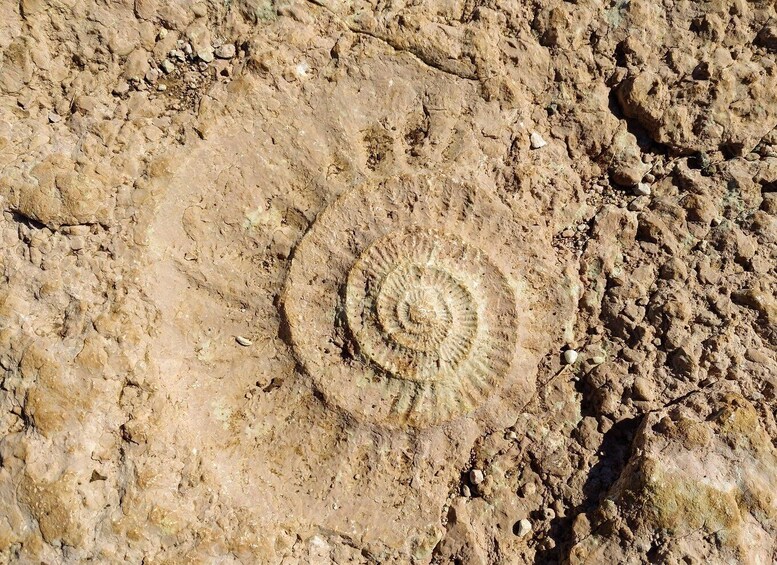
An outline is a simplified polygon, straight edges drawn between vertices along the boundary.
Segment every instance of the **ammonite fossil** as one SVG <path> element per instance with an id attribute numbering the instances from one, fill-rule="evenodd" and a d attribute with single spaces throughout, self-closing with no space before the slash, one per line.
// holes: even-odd
<path id="1" fill-rule="evenodd" d="M 358 418 L 381 424 L 423 426 L 438 424 L 476 411 L 492 394 L 507 387 L 525 397 L 531 388 L 536 362 L 530 339 L 534 298 L 529 288 L 533 239 L 515 223 L 509 210 L 488 192 L 459 182 L 400 177 L 372 187 L 362 187 L 347 193 L 322 212 L 296 248 L 284 292 L 283 303 L 296 356 L 327 400 Z"/>

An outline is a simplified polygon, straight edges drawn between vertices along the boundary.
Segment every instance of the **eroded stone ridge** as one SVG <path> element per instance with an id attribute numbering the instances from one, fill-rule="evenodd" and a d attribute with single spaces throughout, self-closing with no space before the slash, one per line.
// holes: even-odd
<path id="1" fill-rule="evenodd" d="M 460 184 L 440 182 L 440 187 L 416 178 L 391 180 L 378 187 L 357 189 L 345 195 L 323 212 L 296 248 L 284 295 L 284 306 L 296 355 L 327 399 L 355 416 L 386 424 L 432 425 L 472 412 L 500 387 L 510 374 L 517 349 L 522 313 L 518 305 L 516 279 L 503 255 L 516 252 L 510 241 L 512 224 L 507 210 L 484 192 Z"/>

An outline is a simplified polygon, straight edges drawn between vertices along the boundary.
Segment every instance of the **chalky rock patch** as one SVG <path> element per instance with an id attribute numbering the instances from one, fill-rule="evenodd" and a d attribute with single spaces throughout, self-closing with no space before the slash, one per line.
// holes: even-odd
<path id="1" fill-rule="evenodd" d="M 531 256 L 530 243 L 514 221 L 509 209 L 485 191 L 453 181 L 400 177 L 377 186 L 359 188 L 347 193 L 322 212 L 296 248 L 284 292 L 283 304 L 296 357 L 327 400 L 360 420 L 392 426 L 430 427 L 474 412 L 494 394 L 506 388 L 528 401 L 537 364 L 531 336 L 535 298 L 520 270 L 527 268 L 523 248 Z"/>

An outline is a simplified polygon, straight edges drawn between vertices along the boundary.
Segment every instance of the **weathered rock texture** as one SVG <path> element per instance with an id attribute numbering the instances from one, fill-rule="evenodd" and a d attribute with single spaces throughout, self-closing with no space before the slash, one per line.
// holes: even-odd
<path id="1" fill-rule="evenodd" d="M 777 309 L 777 12 L 773 2 L 593 1 L 494 2 L 285 0 L 184 1 L 0 0 L 0 525 L 0 562 L 42 563 L 770 563 L 776 561 Z"/>

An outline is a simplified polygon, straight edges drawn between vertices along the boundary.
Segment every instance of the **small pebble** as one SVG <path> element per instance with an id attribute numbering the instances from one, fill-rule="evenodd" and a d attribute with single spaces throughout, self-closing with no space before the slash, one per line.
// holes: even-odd
<path id="1" fill-rule="evenodd" d="M 215 56 L 222 59 L 230 59 L 234 57 L 236 53 L 236 49 L 234 44 L 224 44 L 215 49 Z"/>
<path id="2" fill-rule="evenodd" d="M 517 524 L 515 528 L 515 534 L 519 537 L 523 537 L 528 534 L 532 530 L 532 526 L 528 519 L 521 519 Z"/>
<path id="3" fill-rule="evenodd" d="M 518 494 L 524 498 L 532 495 L 536 493 L 537 487 L 535 483 L 531 482 L 527 483 L 520 488 Z"/>
<path id="4" fill-rule="evenodd" d="M 656 179 L 655 175 L 651 173 L 647 173 L 643 178 L 643 182 L 650 184 L 652 184 Z"/>
<path id="5" fill-rule="evenodd" d="M 465 497 L 471 497 L 471 493 L 470 488 L 466 485 L 462 485 L 461 491 L 461 495 Z"/>
<path id="6" fill-rule="evenodd" d="M 636 377 L 633 386 L 633 392 L 635 400 L 648 401 L 652 401 L 654 398 L 654 394 L 652 385 L 650 381 L 643 377 Z"/>
<path id="7" fill-rule="evenodd" d="M 212 48 L 208 48 L 202 50 L 197 53 L 197 57 L 202 61 L 206 63 L 211 63 L 214 59 L 214 54 Z"/>
<path id="8" fill-rule="evenodd" d="M 148 70 L 145 76 L 146 81 L 150 83 L 151 84 L 155 84 L 159 78 L 160 74 L 159 70 L 153 68 Z"/>
<path id="9" fill-rule="evenodd" d="M 164 84 L 160 84 L 156 87 L 158 91 L 163 92 L 167 90 L 167 86 Z"/>
<path id="10" fill-rule="evenodd" d="M 578 357 L 578 352 L 573 349 L 569 349 L 564 351 L 563 355 L 564 359 L 567 364 L 574 364 Z"/>
<path id="11" fill-rule="evenodd" d="M 83 249 L 85 245 L 85 239 L 81 236 L 75 236 L 70 239 L 70 246 L 73 251 L 77 251 Z"/>
<path id="12" fill-rule="evenodd" d="M 157 36 L 159 40 L 165 39 L 168 33 L 168 30 L 165 28 L 161 28 L 159 31 Z"/>
<path id="13" fill-rule="evenodd" d="M 595 365 L 599 365 L 603 364 L 606 360 L 606 357 L 599 355 L 600 356 L 595 356 L 590 359 L 591 363 Z"/>
<path id="14" fill-rule="evenodd" d="M 48 119 L 50 123 L 57 123 L 61 121 L 61 117 L 57 114 L 51 111 L 48 115 Z"/>
<path id="15" fill-rule="evenodd" d="M 86 225 L 72 225 L 67 227 L 67 231 L 63 226 L 63 232 L 71 235 L 78 236 L 84 236 L 88 235 L 91 231 L 90 226 Z"/>
<path id="16" fill-rule="evenodd" d="M 638 196 L 640 197 L 635 198 L 628 203 L 627 209 L 631 211 L 640 211 L 644 209 L 648 202 L 647 198 L 642 196 Z"/>
<path id="17" fill-rule="evenodd" d="M 634 189 L 634 193 L 640 196 L 649 196 L 651 193 L 651 189 L 649 184 L 643 182 L 639 182 Z"/>
<path id="18" fill-rule="evenodd" d="M 236 342 L 240 345 L 246 347 L 250 346 L 254 343 L 252 341 L 242 336 L 237 336 L 236 338 Z"/>
<path id="19" fill-rule="evenodd" d="M 169 59 L 165 59 L 162 63 L 161 66 L 163 71 L 168 74 L 174 71 L 175 69 L 175 64 L 171 61 Z"/>
<path id="20" fill-rule="evenodd" d="M 130 88 L 129 84 L 125 81 L 122 81 L 113 88 L 112 93 L 115 95 L 120 96 L 126 94 Z"/>
<path id="21" fill-rule="evenodd" d="M 530 135 L 530 144 L 533 149 L 538 149 L 543 147 L 547 145 L 547 143 L 540 134 L 536 132 L 532 132 Z"/>
<path id="22" fill-rule="evenodd" d="M 478 485 L 483 482 L 485 477 L 483 471 L 479 469 L 472 469 L 469 474 L 470 482 L 474 485 Z"/>
<path id="23" fill-rule="evenodd" d="M 199 4 L 195 4 L 192 8 L 192 11 L 196 17 L 203 17 L 207 15 L 207 6 L 203 3 L 197 3 Z"/>

